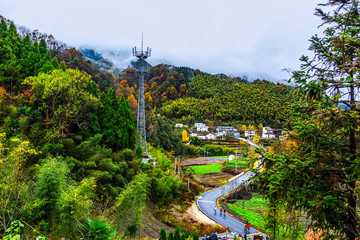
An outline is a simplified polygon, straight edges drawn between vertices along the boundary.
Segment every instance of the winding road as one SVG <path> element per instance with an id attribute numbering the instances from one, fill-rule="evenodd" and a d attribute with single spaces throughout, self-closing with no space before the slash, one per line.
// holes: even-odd
<path id="1" fill-rule="evenodd" d="M 216 205 L 216 200 L 223 195 L 230 192 L 243 181 L 249 180 L 255 174 L 251 172 L 247 172 L 246 174 L 240 175 L 234 179 L 232 179 L 229 183 L 211 191 L 207 192 L 203 194 L 197 199 L 196 203 L 200 211 L 204 213 L 205 215 L 219 224 L 225 227 L 238 234 L 243 235 L 244 233 L 244 224 L 232 217 L 227 214 L 221 213 L 218 208 L 215 214 L 214 208 Z M 249 234 L 251 235 L 256 233 L 261 234 L 261 233 L 256 231 L 255 229 L 251 228 Z M 266 238 L 266 235 L 263 236 Z"/>

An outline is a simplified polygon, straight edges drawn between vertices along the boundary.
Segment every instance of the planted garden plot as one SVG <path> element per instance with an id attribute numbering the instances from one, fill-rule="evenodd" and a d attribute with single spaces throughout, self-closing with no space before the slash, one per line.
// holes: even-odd
<path id="1" fill-rule="evenodd" d="M 204 165 L 190 166 L 191 169 L 195 170 L 196 174 L 197 175 L 201 175 L 213 173 L 217 173 L 221 171 L 222 165 L 221 163 L 218 163 L 214 164 Z"/>

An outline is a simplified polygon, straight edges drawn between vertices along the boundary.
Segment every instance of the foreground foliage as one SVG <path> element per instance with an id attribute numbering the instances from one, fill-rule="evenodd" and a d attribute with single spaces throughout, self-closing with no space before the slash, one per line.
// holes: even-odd
<path id="1" fill-rule="evenodd" d="M 277 206 L 283 201 L 290 212 L 292 208 L 304 210 L 310 221 L 309 225 L 316 230 L 320 230 L 327 239 L 333 239 L 337 238 L 353 240 L 360 236 L 359 222 L 360 218 L 358 210 L 359 204 L 359 141 L 359 108 L 358 101 L 360 70 L 358 63 L 359 58 L 360 12 L 359 0 L 350 1 L 329 1 L 324 5 L 334 9 L 332 13 L 327 13 L 320 9 L 315 13 L 323 19 L 323 24 L 328 26 L 324 31 L 324 37 L 315 36 L 311 38 L 311 49 L 315 54 L 314 60 L 302 56 L 302 69 L 293 73 L 293 82 L 299 86 L 308 96 L 310 104 L 298 107 L 294 112 L 298 120 L 294 127 L 294 131 L 282 152 L 269 154 L 265 158 L 264 162 L 266 170 L 260 173 L 259 180 L 260 190 L 269 198 L 271 206 Z"/>

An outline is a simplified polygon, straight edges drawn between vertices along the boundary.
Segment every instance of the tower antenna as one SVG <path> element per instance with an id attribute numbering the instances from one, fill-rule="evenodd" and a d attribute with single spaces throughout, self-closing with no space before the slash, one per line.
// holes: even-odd
<path id="1" fill-rule="evenodd" d="M 142 34 L 141 51 L 137 51 L 135 46 L 133 49 L 133 56 L 137 57 L 138 59 L 137 63 L 136 64 L 136 70 L 140 73 L 139 80 L 139 88 L 138 101 L 137 124 L 137 142 L 138 146 L 142 148 L 146 155 L 148 154 L 147 149 L 146 139 L 145 116 L 145 111 L 144 88 L 144 78 L 146 73 L 148 69 L 148 63 L 144 60 L 151 56 L 151 48 L 147 47 L 147 51 L 144 51 L 143 46 L 143 32 Z"/>

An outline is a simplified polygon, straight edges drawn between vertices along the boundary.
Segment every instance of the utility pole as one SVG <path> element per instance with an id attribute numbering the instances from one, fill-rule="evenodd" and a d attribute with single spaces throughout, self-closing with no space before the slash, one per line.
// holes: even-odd
<path id="1" fill-rule="evenodd" d="M 181 170 L 180 166 L 181 156 L 178 157 L 179 161 L 178 172 L 178 180 L 180 180 L 180 170 Z"/>
<path id="2" fill-rule="evenodd" d="M 236 146 L 236 150 L 235 163 L 235 174 L 237 171 L 237 148 Z"/>
<path id="3" fill-rule="evenodd" d="M 174 179 L 176 176 L 176 159 L 177 159 L 175 156 L 174 161 Z"/>
<path id="4" fill-rule="evenodd" d="M 143 50 L 143 34 L 142 37 L 141 50 L 137 51 L 136 47 L 133 48 L 133 56 L 137 57 L 139 59 L 136 63 L 136 68 L 139 73 L 140 73 L 139 80 L 139 88 L 138 101 L 137 124 L 137 145 L 141 147 L 146 154 L 147 155 L 146 133 L 145 124 L 145 111 L 144 88 L 144 81 L 145 75 L 147 71 L 147 62 L 144 60 L 151 56 L 151 49 L 148 47 L 146 51 Z"/>
<path id="5" fill-rule="evenodd" d="M 191 173 L 189 173 L 188 176 L 188 190 L 190 186 L 189 180 Z"/>

